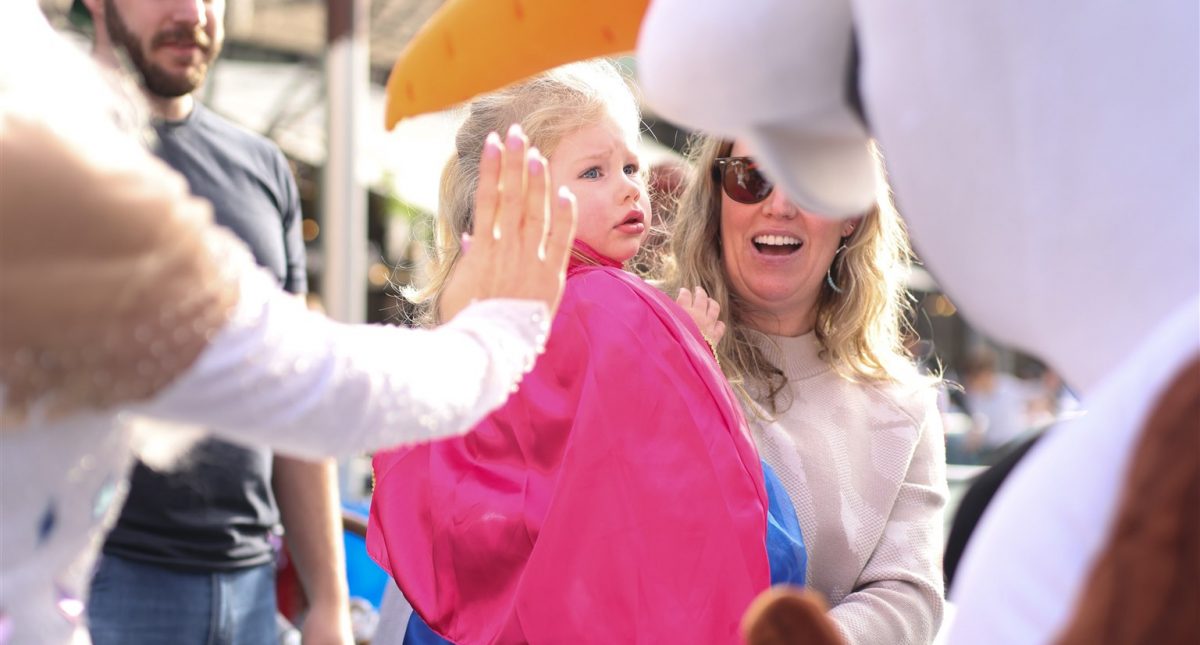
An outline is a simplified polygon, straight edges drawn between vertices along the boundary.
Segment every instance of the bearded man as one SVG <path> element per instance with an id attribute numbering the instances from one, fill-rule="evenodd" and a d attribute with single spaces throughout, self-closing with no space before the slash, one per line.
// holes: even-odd
<path id="1" fill-rule="evenodd" d="M 139 462 L 132 473 L 130 491 L 118 522 L 108 538 L 90 592 L 88 623 L 95 644 L 271 643 L 277 641 L 274 551 L 269 539 L 281 517 L 310 607 L 302 628 L 305 643 L 350 643 L 349 615 L 334 464 L 297 461 L 216 440 L 205 440 L 192 449 L 171 472 L 158 472 Z M 272 272 L 286 290 L 302 296 L 307 287 L 298 190 L 286 160 L 275 144 L 218 116 L 196 101 L 192 93 L 202 85 L 223 44 L 224 0 L 82 0 L 94 19 L 94 55 L 104 64 L 130 66 L 137 74 L 154 119 L 159 157 L 186 177 L 193 193 L 212 202 L 216 222 L 234 231 L 252 250 L 258 263 Z"/>

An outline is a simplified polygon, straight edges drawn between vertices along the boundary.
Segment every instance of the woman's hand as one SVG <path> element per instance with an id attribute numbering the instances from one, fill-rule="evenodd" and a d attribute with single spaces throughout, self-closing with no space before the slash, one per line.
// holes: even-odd
<path id="1" fill-rule="evenodd" d="M 490 134 L 485 143 L 480 164 L 480 177 L 475 199 L 473 236 L 464 241 L 461 258 L 440 299 L 439 318 L 445 323 L 474 300 L 493 298 L 529 299 L 544 302 L 552 317 L 560 300 L 565 280 L 565 270 L 575 233 L 576 209 L 574 196 L 564 188 L 555 196 L 550 196 L 551 186 L 546 159 L 535 149 L 531 147 L 518 125 L 510 129 L 503 147 L 497 134 Z"/>
<path id="2" fill-rule="evenodd" d="M 718 345 L 726 330 L 726 324 L 719 320 L 720 314 L 720 305 L 710 297 L 702 287 L 696 286 L 693 292 L 686 288 L 681 288 L 676 301 L 694 320 L 704 337 L 714 349 Z"/>

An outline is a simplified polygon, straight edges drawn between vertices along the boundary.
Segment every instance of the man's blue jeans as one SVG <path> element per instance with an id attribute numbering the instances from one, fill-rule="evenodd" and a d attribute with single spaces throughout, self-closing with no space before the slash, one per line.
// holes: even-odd
<path id="1" fill-rule="evenodd" d="M 276 634 L 275 567 L 271 564 L 225 572 L 195 572 L 179 571 L 104 554 L 92 583 L 88 607 L 89 628 L 94 645 L 269 645 L 279 642 Z"/>

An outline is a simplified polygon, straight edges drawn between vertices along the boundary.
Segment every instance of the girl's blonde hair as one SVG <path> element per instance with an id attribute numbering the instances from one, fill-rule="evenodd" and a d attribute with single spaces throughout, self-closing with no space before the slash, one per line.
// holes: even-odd
<path id="1" fill-rule="evenodd" d="M 909 328 L 907 315 L 910 305 L 904 281 L 912 257 L 904 225 L 884 194 L 842 243 L 847 247 L 835 259 L 830 274 L 842 290 L 840 294 L 823 281 L 817 303 L 815 334 L 824 349 L 823 357 L 840 375 L 853 381 L 914 383 L 921 379 L 904 345 L 902 333 Z M 673 295 L 682 287 L 702 286 L 721 307 L 721 317 L 728 329 L 716 348 L 723 371 L 745 399 L 756 400 L 774 414 L 786 409 L 777 399 L 789 381 L 780 367 L 771 363 L 752 340 L 747 315 L 754 313 L 750 304 L 731 291 L 723 262 L 720 232 L 721 188 L 712 171 L 714 160 L 729 155 L 734 142 L 700 135 L 690 141 L 689 152 L 693 175 L 679 202 L 671 241 L 673 258 L 665 282 Z"/>
<path id="2" fill-rule="evenodd" d="M 505 133 L 512 124 L 519 124 L 534 147 L 549 159 L 563 138 L 583 127 L 611 118 L 624 130 L 636 136 L 640 126 L 640 114 L 631 88 L 614 64 L 603 58 L 559 67 L 512 86 L 478 98 L 469 105 L 467 117 L 456 134 L 456 151 L 444 168 L 440 182 L 439 203 L 432 250 L 429 283 L 422 289 L 404 288 L 401 295 L 418 306 L 417 321 L 429 325 L 438 323 L 438 299 L 461 255 L 461 237 L 472 230 L 474 199 L 479 180 L 479 163 L 486 136 L 491 132 Z"/>

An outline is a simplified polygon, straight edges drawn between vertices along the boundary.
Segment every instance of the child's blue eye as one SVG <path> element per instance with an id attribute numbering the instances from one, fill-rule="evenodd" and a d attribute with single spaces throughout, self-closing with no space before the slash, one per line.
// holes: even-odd
<path id="1" fill-rule="evenodd" d="M 628 164 L 624 166 L 624 172 L 628 175 L 636 175 L 639 171 L 641 167 L 637 164 Z"/>
<path id="2" fill-rule="evenodd" d="M 595 179 L 600 177 L 600 171 L 599 167 L 591 167 L 580 174 L 579 178 L 586 179 Z"/>

